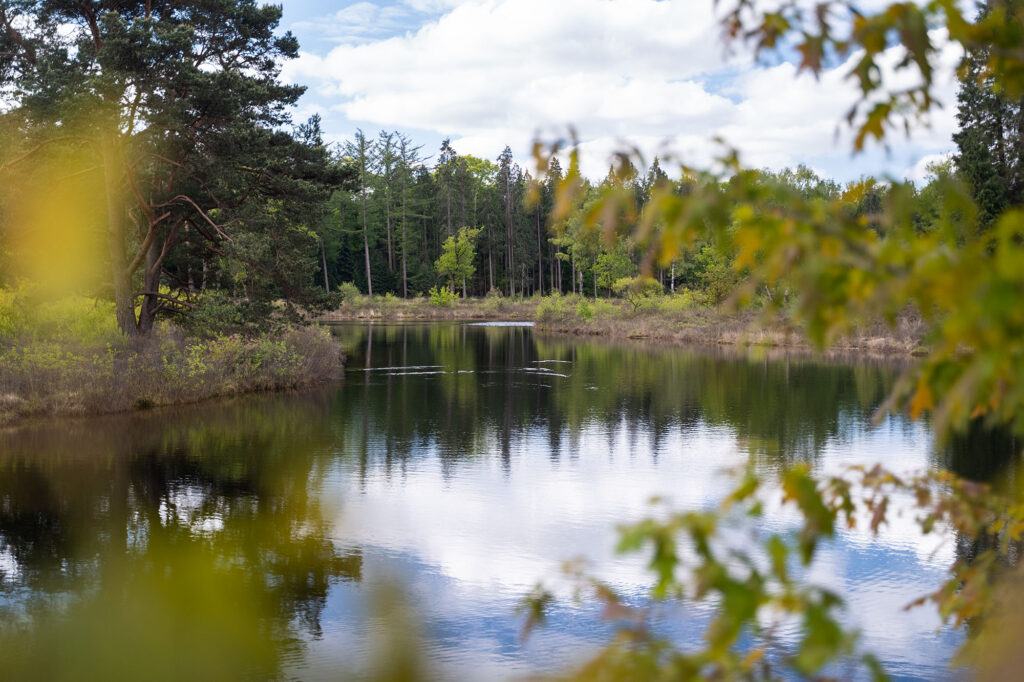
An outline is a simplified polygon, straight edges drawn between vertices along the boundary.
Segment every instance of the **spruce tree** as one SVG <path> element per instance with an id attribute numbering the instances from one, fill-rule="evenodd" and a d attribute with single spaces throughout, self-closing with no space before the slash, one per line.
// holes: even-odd
<path id="1" fill-rule="evenodd" d="M 957 117 L 960 131 L 953 136 L 958 148 L 956 163 L 958 171 L 971 187 L 973 196 L 979 207 L 979 229 L 987 229 L 1007 206 L 1024 204 L 1024 98 L 1011 98 L 998 90 L 990 73 L 991 48 L 984 46 L 968 50 L 961 68 Z M 1007 21 L 1020 24 L 1024 3 L 1019 0 L 992 0 L 981 4 L 979 20 L 992 12 L 1001 12 Z"/>

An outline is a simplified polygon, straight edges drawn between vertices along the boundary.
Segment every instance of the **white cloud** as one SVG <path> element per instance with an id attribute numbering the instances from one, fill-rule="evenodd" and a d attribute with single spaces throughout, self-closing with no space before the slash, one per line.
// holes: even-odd
<path id="1" fill-rule="evenodd" d="M 308 35 L 314 35 L 334 43 L 351 44 L 358 44 L 381 39 L 401 30 L 407 25 L 413 13 L 401 6 L 388 6 L 382 7 L 370 2 L 361 1 L 347 6 L 328 16 L 313 20 L 299 21 L 291 26 L 294 31 Z"/>
<path id="2" fill-rule="evenodd" d="M 508 143 L 520 159 L 526 159 L 536 130 L 563 132 L 573 124 L 585 142 L 585 171 L 592 176 L 604 175 L 608 153 L 628 143 L 637 145 L 649 157 L 668 144 L 694 163 L 706 162 L 715 151 L 709 140 L 718 134 L 740 149 L 748 164 L 775 167 L 803 162 L 834 171 L 849 154 L 851 137 L 841 121 L 857 97 L 845 64 L 824 73 L 818 81 L 808 74 L 796 75 L 793 65 L 754 66 L 748 54 L 726 58 L 711 2 L 658 2 L 654 0 L 469 0 L 404 0 L 402 5 L 380 8 L 365 2 L 349 6 L 335 15 L 340 34 L 359 16 L 380 17 L 383 12 L 444 12 L 411 31 L 381 39 L 352 40 L 323 54 L 304 53 L 284 69 L 286 78 L 312 86 L 310 96 L 348 124 L 420 130 L 451 137 L 457 151 L 492 158 Z M 931 124 L 908 141 L 894 137 L 891 143 L 915 157 L 947 151 L 955 124 L 953 68 L 959 53 L 948 47 L 940 58 L 938 98 L 948 106 L 932 117 Z M 886 57 L 891 69 L 899 57 L 895 50 Z"/>
<path id="3" fill-rule="evenodd" d="M 903 175 L 906 179 L 919 184 L 926 184 L 931 178 L 933 174 L 931 170 L 933 165 L 943 163 L 949 161 L 952 157 L 952 153 L 938 153 L 936 154 L 929 154 L 923 157 L 914 165 L 906 170 Z"/>

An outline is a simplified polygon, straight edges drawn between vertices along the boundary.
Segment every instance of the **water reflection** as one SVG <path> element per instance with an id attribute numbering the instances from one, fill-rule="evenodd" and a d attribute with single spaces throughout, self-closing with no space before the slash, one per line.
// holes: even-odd
<path id="1" fill-rule="evenodd" d="M 273 677 L 300 641 L 321 635 L 321 614 L 332 581 L 360 579 L 362 559 L 358 551 L 338 552 L 330 538 L 319 490 L 330 442 L 326 395 L 309 395 L 282 400 L 259 400 L 174 412 L 167 411 L 130 417 L 45 424 L 0 435 L 0 557 L 4 635 L 0 642 L 5 677 L 47 679 L 107 679 L 231 679 L 244 676 Z"/>
<path id="2" fill-rule="evenodd" d="M 326 679 L 369 673 L 389 642 L 406 652 L 417 645 L 439 675 L 450 678 L 506 677 L 562 667 L 603 642 L 607 632 L 590 605 L 561 604 L 549 627 L 522 644 L 513 608 L 537 579 L 553 577 L 562 559 L 590 556 L 597 573 L 635 600 L 642 600 L 649 581 L 638 560 L 613 556 L 614 525 L 646 515 L 651 494 L 666 494 L 680 508 L 710 505 L 731 485 L 722 469 L 752 461 L 765 472 L 802 460 L 822 470 L 881 459 L 895 469 L 920 469 L 947 461 L 948 453 L 931 454 L 927 425 L 889 418 L 873 429 L 869 420 L 901 370 L 883 361 L 823 361 L 786 355 L 750 357 L 724 351 L 697 351 L 543 337 L 527 327 L 439 325 L 338 326 L 350 358 L 343 384 L 316 394 L 256 397 L 231 403 L 97 420 L 49 422 L 0 434 L 0 655 L 27 678 L 73 678 L 84 669 L 99 677 L 288 677 Z M 934 611 L 899 612 L 902 605 L 934 587 L 957 554 L 955 538 L 938 545 L 920 539 L 909 519 L 896 519 L 880 538 L 849 531 L 823 553 L 811 576 L 849 595 L 852 619 L 898 677 L 940 677 L 961 635 L 939 628 Z M 422 626 L 421 638 L 397 637 L 379 598 L 395 580 L 403 586 Z M 689 607 L 669 613 L 658 625 L 684 645 L 698 636 L 706 613 Z M 773 529 L 787 529 L 795 520 L 782 514 L 769 516 Z"/>

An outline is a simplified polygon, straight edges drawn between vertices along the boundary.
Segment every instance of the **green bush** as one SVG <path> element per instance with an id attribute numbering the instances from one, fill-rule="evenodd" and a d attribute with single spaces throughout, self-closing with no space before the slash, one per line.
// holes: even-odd
<path id="1" fill-rule="evenodd" d="M 188 332 L 198 337 L 211 337 L 219 335 L 240 333 L 249 329 L 249 321 L 242 307 L 224 292 L 216 290 L 211 290 L 201 294 L 195 301 L 195 306 L 185 321 Z"/>
<path id="2" fill-rule="evenodd" d="M 574 320 L 579 297 L 574 295 L 563 296 L 557 292 L 543 298 L 537 306 L 536 311 L 536 321 L 541 325 L 563 324 Z"/>
<path id="3" fill-rule="evenodd" d="M 113 311 L 113 304 L 107 301 L 76 295 L 70 295 L 54 300 L 42 298 L 30 288 L 19 287 L 15 289 L 0 289 L 0 340 L 18 340 L 43 339 L 79 344 L 91 344 L 117 341 L 120 337 Z"/>
<path id="4" fill-rule="evenodd" d="M 630 303 L 635 312 L 645 305 L 655 296 L 661 296 L 664 292 L 664 287 L 656 280 L 650 277 L 638 276 L 621 278 L 614 283 L 612 288 L 614 292 L 621 296 Z"/>
<path id="5" fill-rule="evenodd" d="M 22 324 L 22 312 L 18 302 L 18 292 L 15 290 L 11 290 L 0 288 L 0 340 L 14 336 Z"/>
<path id="6" fill-rule="evenodd" d="M 710 246 L 705 246 L 696 256 L 700 279 L 704 282 L 705 291 L 713 303 L 717 304 L 726 298 L 734 289 L 739 280 L 728 258 L 724 256 Z"/>
<path id="7" fill-rule="evenodd" d="M 456 297 L 447 287 L 432 287 L 429 291 L 430 301 L 432 305 L 440 307 L 455 307 Z"/>
<path id="8" fill-rule="evenodd" d="M 352 282 L 344 282 L 337 286 L 337 290 L 341 297 L 342 303 L 352 303 L 357 302 L 361 299 L 362 295 L 357 286 Z"/>
<path id="9" fill-rule="evenodd" d="M 581 299 L 577 305 L 576 310 L 576 314 L 581 318 L 587 321 L 591 320 L 594 315 L 594 309 L 586 299 Z"/>
<path id="10" fill-rule="evenodd" d="M 601 298 L 593 300 L 593 316 L 597 318 L 605 319 L 617 317 L 621 313 L 621 308 L 611 301 Z"/>
<path id="11" fill-rule="evenodd" d="M 501 296 L 500 291 L 495 295 L 496 289 L 491 289 L 486 296 L 481 306 L 482 309 L 487 312 L 497 314 L 508 312 L 510 301 Z"/>
<path id="12" fill-rule="evenodd" d="M 682 288 L 674 294 L 658 298 L 653 304 L 652 309 L 670 315 L 683 313 L 698 308 L 709 308 L 713 303 L 711 296 L 704 291 Z"/>

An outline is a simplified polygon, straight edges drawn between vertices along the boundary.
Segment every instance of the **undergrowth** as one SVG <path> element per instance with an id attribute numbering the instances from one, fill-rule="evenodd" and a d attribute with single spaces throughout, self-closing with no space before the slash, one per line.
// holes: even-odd
<path id="1" fill-rule="evenodd" d="M 118 332 L 111 304 L 83 297 L 68 297 L 53 301 L 36 300 L 25 290 L 0 290 L 0 422 L 23 416 L 47 414 L 93 414 L 199 401 L 210 397 L 302 387 L 336 376 L 343 364 L 340 346 L 327 330 L 319 327 L 280 327 L 274 331 L 251 335 L 216 333 L 198 336 L 168 322 L 159 323 L 149 336 L 131 340 Z"/>

